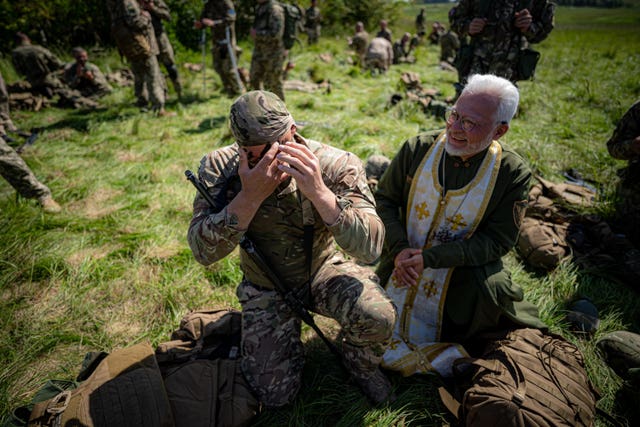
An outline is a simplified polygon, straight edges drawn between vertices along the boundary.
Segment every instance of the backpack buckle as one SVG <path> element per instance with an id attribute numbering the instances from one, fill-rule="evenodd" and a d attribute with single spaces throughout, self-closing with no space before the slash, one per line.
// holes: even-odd
<path id="1" fill-rule="evenodd" d="M 65 390 L 54 397 L 49 403 L 46 410 L 49 413 L 56 415 L 63 413 L 67 408 L 71 398 L 71 390 Z"/>

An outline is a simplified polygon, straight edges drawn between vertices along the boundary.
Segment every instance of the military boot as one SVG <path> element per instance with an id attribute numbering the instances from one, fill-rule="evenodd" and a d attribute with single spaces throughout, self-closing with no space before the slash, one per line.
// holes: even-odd
<path id="1" fill-rule="evenodd" d="M 49 195 L 48 196 L 44 196 L 42 197 L 38 200 L 44 211 L 48 213 L 57 213 L 61 212 L 62 209 L 60 205 Z"/>
<path id="2" fill-rule="evenodd" d="M 352 375 L 354 380 L 372 405 L 377 406 L 392 403 L 397 398 L 393 390 L 392 384 L 383 372 L 378 368 L 372 375 L 366 378 L 363 378 L 356 375 Z"/>

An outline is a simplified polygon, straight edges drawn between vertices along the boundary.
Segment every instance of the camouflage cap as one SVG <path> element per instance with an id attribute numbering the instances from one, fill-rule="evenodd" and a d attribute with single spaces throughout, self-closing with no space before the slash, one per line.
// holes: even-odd
<path id="1" fill-rule="evenodd" d="M 230 111 L 230 125 L 231 131 L 238 143 L 243 146 L 252 146 L 275 142 L 287 132 L 294 123 L 293 118 L 280 98 L 271 92 L 257 90 L 249 92 L 239 97 L 233 104 Z"/>

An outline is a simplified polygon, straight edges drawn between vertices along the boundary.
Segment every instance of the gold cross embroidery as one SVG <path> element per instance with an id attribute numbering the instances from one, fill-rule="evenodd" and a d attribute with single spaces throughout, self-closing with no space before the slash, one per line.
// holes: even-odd
<path id="1" fill-rule="evenodd" d="M 447 219 L 450 223 L 451 225 L 451 229 L 455 231 L 462 227 L 468 226 L 464 219 L 462 215 L 458 213 L 452 217 L 448 217 Z"/>
<path id="2" fill-rule="evenodd" d="M 425 283 L 423 287 L 425 294 L 426 298 L 428 299 L 436 294 L 438 290 L 437 285 L 434 280 L 430 280 L 426 282 Z"/>
<path id="3" fill-rule="evenodd" d="M 391 350 L 395 350 L 399 347 L 398 346 L 402 341 L 398 339 L 392 339 L 390 343 L 389 342 L 389 347 Z"/>
<path id="4" fill-rule="evenodd" d="M 423 202 L 416 206 L 416 210 L 418 215 L 418 219 L 421 220 L 429 217 L 430 213 L 428 209 L 427 210 L 427 206 L 426 202 Z"/>

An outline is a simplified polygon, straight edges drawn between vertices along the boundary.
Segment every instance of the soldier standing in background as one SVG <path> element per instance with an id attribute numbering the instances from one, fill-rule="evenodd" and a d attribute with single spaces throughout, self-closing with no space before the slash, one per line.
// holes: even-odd
<path id="1" fill-rule="evenodd" d="M 321 28 L 321 13 L 317 5 L 317 0 L 311 0 L 311 4 L 309 8 L 305 12 L 305 23 L 304 27 L 308 38 L 308 45 L 316 44 L 320 36 Z"/>
<path id="2" fill-rule="evenodd" d="M 426 32 L 426 18 L 425 9 L 423 8 L 422 7 L 419 13 L 416 17 L 415 23 L 416 27 L 416 33 L 420 39 L 425 36 Z"/>
<path id="3" fill-rule="evenodd" d="M 10 118 L 9 103 L 9 97 L 4 80 L 0 73 L 0 174 L 22 197 L 36 199 L 46 213 L 56 213 L 61 211 L 61 207 L 52 197 L 50 189 L 39 181 L 21 157 L 4 139 L 8 139 L 6 133 L 8 131 L 18 131 Z"/>
<path id="4" fill-rule="evenodd" d="M 517 68 L 525 47 L 532 43 L 538 43 L 545 39 L 554 27 L 553 21 L 555 5 L 545 0 L 532 0 L 527 8 L 522 8 L 520 0 L 498 0 L 491 2 L 476 0 L 461 0 L 450 15 L 451 27 L 459 36 L 461 44 L 470 47 L 459 52 L 458 67 L 460 85 L 464 87 L 468 76 L 475 74 L 492 74 L 503 77 L 513 82 L 524 79 Z"/>
<path id="5" fill-rule="evenodd" d="M 72 55 L 76 60 L 67 64 L 64 70 L 64 80 L 71 88 L 79 91 L 84 96 L 91 98 L 96 98 L 106 95 L 112 91 L 112 88 L 104 75 L 96 65 L 88 62 L 88 55 L 85 49 L 81 47 L 76 47 L 72 49 Z"/>
<path id="6" fill-rule="evenodd" d="M 205 5 L 199 20 L 195 22 L 195 27 L 199 29 L 206 27 L 211 27 L 213 65 L 222 82 L 223 87 L 226 94 L 231 97 L 235 97 L 245 92 L 245 89 L 238 73 L 237 64 L 237 58 L 236 54 L 239 50 L 236 45 L 235 28 L 236 13 L 233 4 L 231 0 L 209 0 Z"/>
<path id="7" fill-rule="evenodd" d="M 274 93 L 284 101 L 283 78 L 283 66 L 287 53 L 283 45 L 284 22 L 284 11 L 282 6 L 274 0 L 257 0 L 254 22 L 251 31 L 251 36 L 254 40 L 254 47 L 252 55 L 250 74 L 251 86 L 255 89 L 265 89 Z"/>
<path id="8" fill-rule="evenodd" d="M 364 59 L 369 43 L 369 34 L 365 31 L 363 22 L 356 22 L 355 31 L 355 35 L 351 38 L 348 39 L 348 45 L 354 49 L 358 57 L 358 65 L 362 67 L 364 66 Z"/>
<path id="9" fill-rule="evenodd" d="M 159 51 L 152 26 L 149 12 L 141 8 L 137 0 L 107 0 L 107 7 L 111 16 L 111 31 L 119 50 L 129 61 L 134 77 L 134 85 L 138 106 L 145 110 L 150 100 L 152 109 L 160 116 L 174 115 L 165 111 L 165 87 L 164 78 L 160 70 L 157 59 Z"/>
<path id="10" fill-rule="evenodd" d="M 141 4 L 142 8 L 150 13 L 153 28 L 159 51 L 158 57 L 158 61 L 163 64 L 169 75 L 178 98 L 182 96 L 182 86 L 179 78 L 177 66 L 175 60 L 174 50 L 166 32 L 162 20 L 169 21 L 171 20 L 170 10 L 164 0 L 141 0 Z"/>

